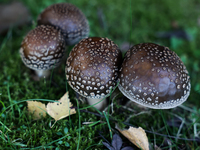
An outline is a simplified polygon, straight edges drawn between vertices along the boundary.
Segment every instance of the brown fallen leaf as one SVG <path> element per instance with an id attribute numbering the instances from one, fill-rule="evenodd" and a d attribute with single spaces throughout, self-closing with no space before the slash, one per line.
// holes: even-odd
<path id="1" fill-rule="evenodd" d="M 45 104 L 42 103 L 37 101 L 27 101 L 28 106 L 28 110 L 30 114 L 33 114 L 33 119 L 36 120 L 41 119 L 41 117 L 45 117 L 46 115 L 46 109 Z"/>
<path id="2" fill-rule="evenodd" d="M 148 139 L 144 130 L 140 127 L 139 128 L 129 127 L 129 129 L 128 130 L 124 130 L 120 129 L 117 125 L 116 128 L 117 129 L 130 141 L 139 148 L 141 148 L 143 150 L 149 150 L 149 144 Z"/>
<path id="3" fill-rule="evenodd" d="M 69 99 L 68 92 L 64 94 L 58 102 L 50 103 L 48 103 L 46 109 L 48 114 L 57 121 L 58 120 L 59 120 L 68 116 L 76 113 L 75 109 L 73 109 L 69 108 L 73 106 L 70 101 Z"/>

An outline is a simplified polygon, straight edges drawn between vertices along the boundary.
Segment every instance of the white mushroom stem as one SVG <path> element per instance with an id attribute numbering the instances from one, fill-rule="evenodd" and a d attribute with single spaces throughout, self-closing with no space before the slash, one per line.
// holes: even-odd
<path id="1" fill-rule="evenodd" d="M 93 107 L 97 108 L 99 110 L 103 110 L 104 107 L 105 109 L 106 103 L 107 105 L 106 98 L 101 99 L 95 98 L 87 98 L 88 104 L 91 105 L 95 105 Z"/>
<path id="2" fill-rule="evenodd" d="M 35 70 L 36 73 L 39 78 L 45 78 L 43 77 L 47 78 L 50 74 L 50 71 L 48 70 Z"/>

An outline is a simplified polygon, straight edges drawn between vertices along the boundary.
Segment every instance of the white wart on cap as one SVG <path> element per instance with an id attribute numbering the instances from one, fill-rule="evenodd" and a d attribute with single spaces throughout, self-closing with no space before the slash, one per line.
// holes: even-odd
<path id="1" fill-rule="evenodd" d="M 48 76 L 49 74 L 49 69 L 56 67 L 60 64 L 65 53 L 65 42 L 63 36 L 60 31 L 51 26 L 46 25 L 48 26 L 41 25 L 34 29 L 29 32 L 23 40 L 21 44 L 20 53 L 21 58 L 24 64 L 28 67 L 36 71 L 37 75 L 40 77 Z"/>
<path id="2" fill-rule="evenodd" d="M 70 53 L 66 63 L 66 77 L 70 86 L 79 94 L 88 99 L 89 104 L 93 104 L 99 101 L 105 97 L 110 94 L 110 90 L 115 87 L 118 76 L 119 67 L 122 60 L 122 56 L 121 52 L 116 44 L 107 38 L 93 37 L 91 38 L 87 38 L 80 41 L 73 49 Z M 97 109 L 102 109 L 101 103 L 100 106 L 95 105 Z"/>
<path id="3" fill-rule="evenodd" d="M 123 94 L 131 100 L 141 105 L 155 109 L 166 109 L 173 108 L 181 104 L 186 101 L 190 93 L 190 89 L 191 87 L 188 72 L 185 66 L 177 54 L 166 47 L 151 43 L 145 43 L 139 44 L 134 46 L 127 51 L 120 70 L 119 79 L 120 82 L 118 87 Z"/>
<path id="4" fill-rule="evenodd" d="M 75 6 L 69 3 L 57 3 L 59 4 L 54 4 L 48 7 L 39 15 L 38 20 L 38 25 L 44 24 L 45 25 L 51 25 L 59 28 L 62 32 L 65 37 L 66 44 L 68 45 L 72 45 L 76 43 L 82 39 L 88 36 L 89 32 L 89 27 L 88 22 L 85 16 L 81 11 L 80 9 L 79 9 Z"/>

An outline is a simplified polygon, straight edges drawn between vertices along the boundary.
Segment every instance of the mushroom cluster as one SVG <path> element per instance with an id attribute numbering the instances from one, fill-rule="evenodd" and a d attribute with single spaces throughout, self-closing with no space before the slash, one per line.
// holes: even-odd
<path id="1" fill-rule="evenodd" d="M 37 77 L 41 78 L 42 77 L 49 77 L 49 69 L 51 69 L 58 66 L 63 58 L 65 53 L 66 45 L 70 45 L 74 44 L 79 41 L 83 38 L 87 37 L 89 33 L 89 27 L 88 22 L 86 18 L 82 12 L 75 6 L 71 4 L 67 3 L 58 3 L 48 7 L 39 15 L 38 20 L 38 26 L 27 34 L 21 44 L 20 55 L 24 64 L 28 67 L 36 71 Z"/>
<path id="2" fill-rule="evenodd" d="M 21 44 L 20 53 L 22 60 L 26 66 L 36 71 L 39 78 L 40 77 L 47 77 L 49 73 L 49 69 L 56 67 L 60 64 L 65 53 L 66 45 L 72 45 L 77 43 L 70 53 L 66 63 L 66 67 L 65 71 L 67 80 L 70 86 L 80 95 L 87 98 L 89 104 L 92 105 L 96 103 L 95 107 L 100 110 L 105 106 L 107 100 L 102 100 L 110 94 L 112 88 L 116 85 L 116 81 L 119 80 L 119 90 L 127 97 L 131 100 L 144 106 L 156 109 L 167 109 L 175 107 L 183 103 L 189 96 L 191 87 L 188 72 L 183 63 L 176 53 L 166 47 L 151 43 L 144 43 L 133 46 L 126 53 L 122 63 L 122 55 L 117 45 L 112 41 L 110 39 L 98 37 L 93 37 L 87 38 L 89 31 L 88 21 L 82 12 L 74 5 L 67 3 L 58 3 L 48 7 L 39 15 L 37 20 L 38 26 L 27 34 Z"/>
<path id="3" fill-rule="evenodd" d="M 66 77 L 69 84 L 77 93 L 87 98 L 89 104 L 92 105 L 98 102 L 94 107 L 101 110 L 104 106 L 107 101 L 103 100 L 106 96 L 110 94 L 111 89 L 115 86 L 118 75 L 119 68 L 122 60 L 122 56 L 121 52 L 116 44 L 112 41 L 110 39 L 97 37 L 93 37 L 91 38 L 87 38 L 80 41 L 73 49 L 70 53 L 66 63 Z"/>
<path id="4" fill-rule="evenodd" d="M 127 51 L 124 58 L 120 71 L 119 76 L 119 88 L 122 93 L 131 100 L 141 105 L 155 109 L 166 109 L 173 108 L 181 104 L 186 101 L 190 93 L 190 88 L 191 88 L 189 76 L 185 66 L 177 54 L 166 47 L 151 43 L 143 43 L 134 46 Z"/>

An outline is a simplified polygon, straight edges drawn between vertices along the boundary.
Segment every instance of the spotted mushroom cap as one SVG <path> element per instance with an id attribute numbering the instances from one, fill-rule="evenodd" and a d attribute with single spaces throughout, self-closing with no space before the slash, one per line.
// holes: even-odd
<path id="1" fill-rule="evenodd" d="M 89 32 L 89 27 L 88 22 L 85 16 L 81 11 L 80 9 L 79 9 L 75 6 L 69 3 L 56 3 L 58 4 L 54 4 L 48 7 L 39 15 L 38 20 L 38 25 L 44 24 L 45 25 L 52 25 L 56 27 L 60 28 L 63 33 L 64 37 L 65 35 L 65 40 L 68 45 L 72 45 L 76 43 L 82 39 L 88 36 Z"/>
<path id="2" fill-rule="evenodd" d="M 59 65 L 64 55 L 65 51 L 65 44 L 63 36 L 60 31 L 51 26 L 46 25 L 48 26 L 41 25 L 34 29 L 29 32 L 23 40 L 21 44 L 20 53 L 22 60 L 26 66 L 34 70 L 46 70 L 51 69 Z"/>
<path id="3" fill-rule="evenodd" d="M 83 96 L 87 98 L 102 98 L 109 94 L 111 88 L 114 88 L 118 75 L 119 67 L 122 61 L 122 56 L 121 52 L 116 44 L 112 41 L 110 39 L 97 37 L 93 37 L 91 38 L 87 38 L 80 41 L 73 49 L 70 53 L 66 63 L 66 77 L 70 86 L 78 93 Z"/>
<path id="4" fill-rule="evenodd" d="M 190 93 L 190 89 L 191 87 L 188 72 L 185 66 L 177 54 L 166 47 L 151 43 L 145 43 L 139 44 L 134 46 L 128 50 L 126 54 L 120 70 L 119 79 L 120 82 L 118 87 L 123 94 L 131 100 L 135 102 L 144 106 L 156 109 L 167 109 L 175 107 L 183 103 L 188 97 Z"/>

